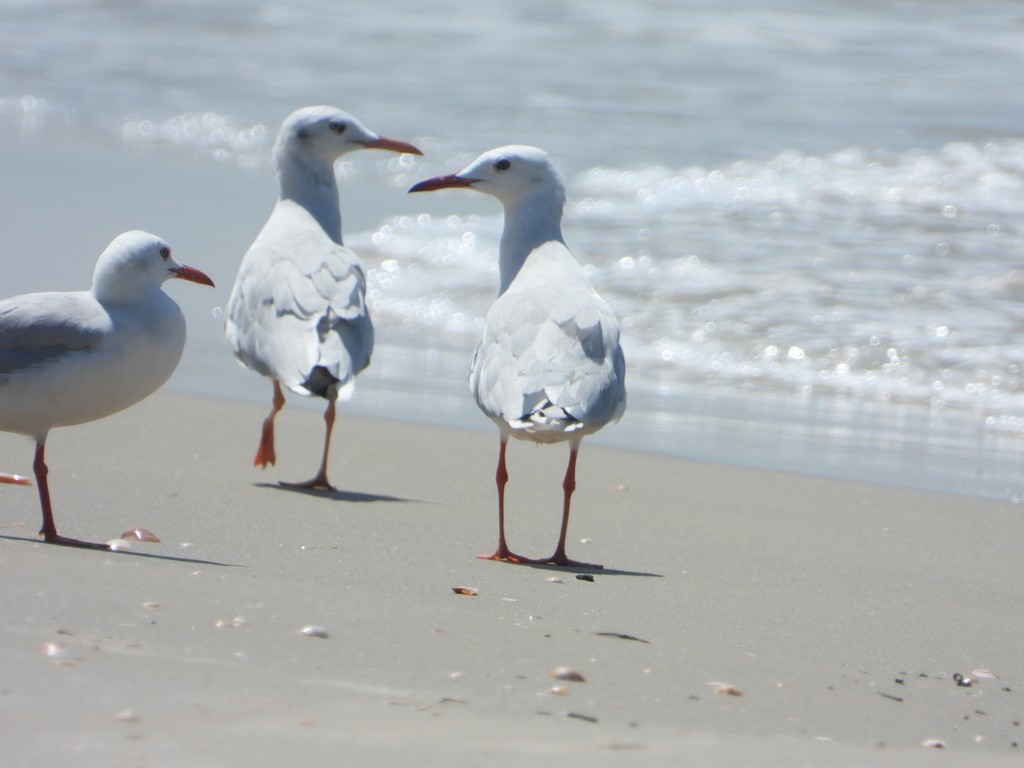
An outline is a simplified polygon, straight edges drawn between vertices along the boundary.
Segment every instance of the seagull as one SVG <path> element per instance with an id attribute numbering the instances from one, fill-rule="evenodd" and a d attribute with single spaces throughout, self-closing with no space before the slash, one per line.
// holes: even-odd
<path id="1" fill-rule="evenodd" d="M 351 398 L 355 376 L 369 365 L 373 344 L 373 329 L 365 302 L 365 276 L 357 255 L 342 244 L 338 191 L 333 161 L 352 150 L 371 148 L 418 155 L 422 153 L 412 144 L 376 135 L 348 113 L 330 106 L 312 106 L 297 110 L 283 120 L 274 149 L 281 193 L 272 213 L 241 262 L 228 305 L 225 327 L 226 340 L 241 364 L 273 380 L 273 408 L 263 424 L 262 437 L 253 464 L 264 468 L 276 462 L 274 443 L 274 418 L 285 402 L 282 385 L 302 396 L 316 395 L 329 401 L 324 415 L 326 430 L 320 469 L 313 479 L 300 483 L 282 483 L 285 487 L 335 490 L 327 478 L 328 453 L 335 416 L 335 400 Z"/>
<path id="2" fill-rule="evenodd" d="M 165 280 L 177 278 L 213 287 L 213 282 L 204 273 L 175 261 L 166 242 L 147 232 L 129 231 L 116 237 L 97 260 L 91 291 L 31 293 L 0 301 L 0 430 L 29 436 L 37 442 L 33 468 L 42 508 L 43 524 L 40 532 L 47 543 L 107 550 L 108 546 L 80 541 L 58 535 L 52 514 L 44 455 L 48 433 L 52 428 L 80 424 L 106 417 L 137 403 L 156 391 L 173 373 L 182 355 L 186 334 L 185 320 L 178 306 L 161 288 Z"/>
<path id="3" fill-rule="evenodd" d="M 470 368 L 469 385 L 479 407 L 501 429 L 497 479 L 499 538 L 496 552 L 481 559 L 578 567 L 602 567 L 568 559 L 565 548 L 578 451 L 583 437 L 620 418 L 625 409 L 624 358 L 619 342 L 619 326 L 611 309 L 594 288 L 564 242 L 560 228 L 566 188 L 546 153 L 534 147 L 514 145 L 487 151 L 460 173 L 428 179 L 413 186 L 410 192 L 466 187 L 492 195 L 503 204 L 505 219 L 499 254 L 500 285 L 497 298 L 486 313 L 485 325 Z M 547 559 L 529 559 L 510 552 L 504 534 L 504 489 L 508 479 L 505 460 L 508 437 L 540 443 L 569 442 L 569 460 L 563 483 L 564 500 L 560 534 L 554 554 Z"/>

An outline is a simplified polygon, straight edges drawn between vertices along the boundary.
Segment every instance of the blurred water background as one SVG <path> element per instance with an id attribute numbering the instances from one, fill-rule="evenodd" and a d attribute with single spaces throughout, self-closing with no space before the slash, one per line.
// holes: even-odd
<path id="1" fill-rule="evenodd" d="M 501 213 L 494 201 L 467 192 L 405 197 L 401 191 L 426 176 L 459 170 L 481 151 L 510 142 L 545 147 L 567 178 L 566 239 L 622 322 L 630 395 L 627 416 L 592 440 L 704 460 L 957 492 L 1019 502 L 1024 496 L 1024 10 L 1020 3 L 941 0 L 724 2 L 526 0 L 515 4 L 425 0 L 384 3 L 163 0 L 3 0 L 0 4 L 0 147 L 74 145 L 77 153 L 170 153 L 183 167 L 227 166 L 242 185 L 266 188 L 268 213 L 276 189 L 268 154 L 278 123 L 292 109 L 317 102 L 341 106 L 378 132 L 418 143 L 423 159 L 363 152 L 339 162 L 345 239 L 365 259 L 379 348 L 347 411 L 488 429 L 465 388 L 465 368 L 496 285 Z M 269 383 L 235 368 L 220 336 L 219 305 L 199 323 L 190 318 L 190 353 L 170 386 L 200 393 L 269 401 Z M 220 269 L 218 303 L 223 304 L 244 245 Z"/>

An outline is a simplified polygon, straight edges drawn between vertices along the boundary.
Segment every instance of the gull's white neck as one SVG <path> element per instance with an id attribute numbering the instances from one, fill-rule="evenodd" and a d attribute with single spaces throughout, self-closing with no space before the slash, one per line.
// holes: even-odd
<path id="1" fill-rule="evenodd" d="M 500 275 L 499 295 L 504 293 L 519 272 L 530 253 L 539 246 L 552 240 L 564 243 L 561 231 L 561 220 L 565 194 L 555 190 L 541 190 L 531 196 L 512 204 L 506 202 L 504 227 L 500 245 L 499 265 Z"/>
<path id="2" fill-rule="evenodd" d="M 278 162 L 280 189 L 280 201 L 289 200 L 305 208 L 335 243 L 342 244 L 338 189 L 334 171 L 333 160 L 327 160 L 289 147 L 279 153 Z"/>

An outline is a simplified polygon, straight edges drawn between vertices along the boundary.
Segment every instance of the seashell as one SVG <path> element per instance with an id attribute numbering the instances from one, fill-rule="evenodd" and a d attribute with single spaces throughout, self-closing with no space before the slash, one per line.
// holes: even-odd
<path id="1" fill-rule="evenodd" d="M 68 649 L 64 644 L 52 641 L 43 644 L 40 649 L 43 654 L 49 657 L 56 658 L 64 657 L 68 655 Z"/>
<path id="2" fill-rule="evenodd" d="M 722 684 L 715 687 L 714 692 L 719 694 L 739 697 L 744 694 L 737 688 L 731 685 Z"/>
<path id="3" fill-rule="evenodd" d="M 324 627 L 313 625 L 308 625 L 300 629 L 295 633 L 309 637 L 315 637 L 325 639 L 329 638 L 329 633 Z"/>
<path id="4" fill-rule="evenodd" d="M 931 738 L 925 740 L 921 742 L 921 747 L 942 749 L 946 748 L 946 744 L 942 741 L 938 739 Z"/>
<path id="5" fill-rule="evenodd" d="M 115 538 L 105 542 L 105 545 L 112 551 L 130 551 L 134 549 L 129 542 L 122 538 Z"/>
<path id="6" fill-rule="evenodd" d="M 138 722 L 139 718 L 135 711 L 128 709 L 120 711 L 114 715 L 113 720 L 117 722 L 131 723 Z"/>
<path id="7" fill-rule="evenodd" d="M 568 689 L 564 686 L 555 686 L 545 692 L 548 694 L 562 696 L 568 695 Z"/>
<path id="8" fill-rule="evenodd" d="M 997 675 L 988 670 L 983 668 L 972 670 L 971 675 L 976 678 L 987 679 L 999 679 Z"/>
<path id="9" fill-rule="evenodd" d="M 627 485 L 616 485 L 612 487 L 612 489 L 618 491 L 626 491 L 630 490 L 629 486 Z"/>
<path id="10" fill-rule="evenodd" d="M 553 669 L 548 672 L 549 677 L 560 680 L 576 682 L 585 682 L 584 677 L 578 671 L 566 666 L 561 666 Z"/>
<path id="11" fill-rule="evenodd" d="M 459 595 L 476 596 L 478 595 L 478 590 L 473 588 L 465 587 L 453 587 L 452 590 L 454 593 Z"/>
<path id="12" fill-rule="evenodd" d="M 121 538 L 147 542 L 160 543 L 161 540 L 153 533 L 145 529 L 137 527 L 134 527 L 127 530 L 121 534 Z"/>
<path id="13" fill-rule="evenodd" d="M 552 576 L 545 579 L 545 582 L 554 583 L 565 583 L 562 579 L 556 576 Z"/>

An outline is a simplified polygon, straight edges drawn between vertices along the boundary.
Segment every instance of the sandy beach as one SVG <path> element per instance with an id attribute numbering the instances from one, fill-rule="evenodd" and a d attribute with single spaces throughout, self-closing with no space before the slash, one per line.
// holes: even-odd
<path id="1" fill-rule="evenodd" d="M 5 581 L 0 668 L 0 740 L 10 766 L 224 766 L 293 764 L 310 759 L 392 765 L 520 765 L 553 758 L 565 764 L 837 765 L 1017 765 L 1024 717 L 1019 550 L 1024 522 L 1012 504 L 702 464 L 583 445 L 569 555 L 605 564 L 605 570 L 579 571 L 481 561 L 473 555 L 493 549 L 496 533 L 493 477 L 497 435 L 341 415 L 332 464 L 337 494 L 287 491 L 274 483 L 302 478 L 317 461 L 321 416 L 312 410 L 289 408 L 279 420 L 279 465 L 264 472 L 250 466 L 263 406 L 164 392 L 127 411 L 97 423 L 53 431 L 47 453 L 57 525 L 65 535 L 105 541 L 136 525 L 163 539 L 111 554 L 43 545 L 35 537 L 40 515 L 34 488 L 3 486 L 0 553 Z M 564 450 L 513 444 L 509 454 L 509 545 L 525 554 L 546 555 L 557 535 Z M 0 434 L 0 467 L 29 475 L 31 441 Z M 577 670 L 586 682 L 566 682 L 548 677 L 560 665 Z M 327 638 L 296 633 L 309 625 L 327 630 Z M 946 750 L 921 746 L 932 738 Z"/>

